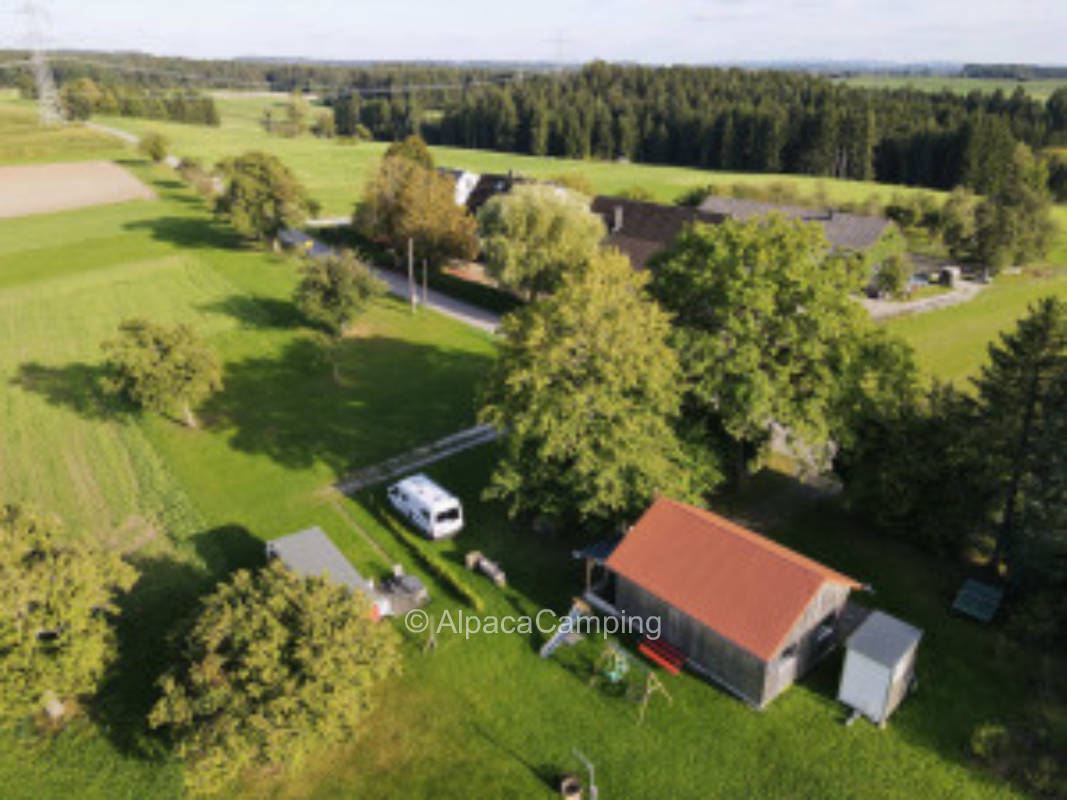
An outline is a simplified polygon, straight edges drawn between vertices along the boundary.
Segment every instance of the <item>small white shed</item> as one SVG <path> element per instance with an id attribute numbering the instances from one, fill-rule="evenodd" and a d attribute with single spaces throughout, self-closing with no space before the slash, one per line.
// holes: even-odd
<path id="1" fill-rule="evenodd" d="M 845 659 L 837 698 L 881 727 L 906 695 L 913 682 L 917 647 L 922 636 L 921 630 L 880 611 L 873 611 L 847 640 Z"/>

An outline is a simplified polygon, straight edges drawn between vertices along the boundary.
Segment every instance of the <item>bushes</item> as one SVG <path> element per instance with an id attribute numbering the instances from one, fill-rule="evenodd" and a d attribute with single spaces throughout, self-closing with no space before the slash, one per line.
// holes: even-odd
<path id="1" fill-rule="evenodd" d="M 215 179 L 208 170 L 204 168 L 202 162 L 198 159 L 185 157 L 181 159 L 176 170 L 184 181 L 191 186 L 202 196 L 208 198 L 213 197 L 216 193 L 217 188 Z"/>
<path id="2" fill-rule="evenodd" d="M 157 163 L 161 162 L 166 158 L 169 147 L 169 140 L 161 134 L 154 131 L 146 133 L 140 140 L 138 144 L 138 151 L 142 154 L 150 158 L 153 162 Z"/>
<path id="3" fill-rule="evenodd" d="M 506 314 L 523 305 L 523 300 L 509 293 L 474 281 L 465 280 L 443 272 L 434 272 L 429 275 L 428 283 L 431 288 L 484 309 L 501 314 Z"/>
<path id="4" fill-rule="evenodd" d="M 381 514 L 387 525 L 413 552 L 420 561 L 434 574 L 448 585 L 476 611 L 481 612 L 485 609 L 484 600 L 470 585 L 462 575 L 456 572 L 454 567 L 424 541 L 406 529 L 387 513 Z"/>

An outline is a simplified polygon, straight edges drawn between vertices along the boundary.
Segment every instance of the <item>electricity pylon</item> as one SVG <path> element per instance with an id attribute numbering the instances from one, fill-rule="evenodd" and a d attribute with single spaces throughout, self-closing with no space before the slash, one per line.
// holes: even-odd
<path id="1" fill-rule="evenodd" d="M 39 119 L 42 125 L 51 126 L 62 124 L 64 120 L 54 79 L 44 51 L 45 27 L 50 18 L 41 0 L 26 0 L 19 10 L 27 19 L 27 43 L 31 52 L 30 62 L 34 73 L 37 91 Z"/>

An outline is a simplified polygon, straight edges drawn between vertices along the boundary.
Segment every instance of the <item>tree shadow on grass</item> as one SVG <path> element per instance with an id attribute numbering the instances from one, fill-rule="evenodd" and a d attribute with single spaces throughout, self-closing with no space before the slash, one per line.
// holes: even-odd
<path id="1" fill-rule="evenodd" d="M 244 245 L 244 241 L 234 230 L 224 223 L 205 215 L 194 216 L 168 216 L 128 222 L 123 225 L 124 229 L 132 231 L 147 231 L 154 239 L 192 249 L 238 249 Z"/>
<path id="2" fill-rule="evenodd" d="M 198 598 L 214 584 L 205 572 L 191 564 L 168 557 L 149 557 L 133 556 L 130 561 L 141 575 L 132 590 L 120 600 L 116 628 L 119 655 L 109 677 L 90 707 L 90 715 L 118 749 L 126 755 L 149 759 L 166 758 L 163 741 L 148 729 L 147 716 L 159 696 L 156 681 L 174 661 L 177 648 L 174 635 L 195 611 Z"/>
<path id="3" fill-rule="evenodd" d="M 475 723 L 470 725 L 472 733 L 483 740 L 506 757 L 520 764 L 535 778 L 552 791 L 558 790 L 560 781 L 570 771 L 562 769 L 557 764 L 533 764 L 528 760 L 517 750 L 489 732 L 479 724 Z"/>
<path id="4" fill-rule="evenodd" d="M 232 317 L 244 326 L 255 329 L 278 328 L 295 328 L 307 324 L 306 318 L 293 302 L 267 296 L 236 294 L 216 301 L 197 306 L 197 310 L 222 314 Z"/>
<path id="5" fill-rule="evenodd" d="M 301 468 L 324 462 L 338 478 L 355 467 L 370 465 L 473 424 L 473 388 L 491 363 L 486 356 L 379 336 L 345 340 L 335 345 L 320 337 L 302 336 L 289 342 L 277 358 L 256 357 L 226 364 L 223 389 L 203 406 L 203 418 L 211 428 L 230 431 L 230 445 L 242 452 L 266 454 L 285 467 Z"/>
<path id="6" fill-rule="evenodd" d="M 104 366 L 78 363 L 55 367 L 32 362 L 20 364 L 17 373 L 10 381 L 11 385 L 41 396 L 51 405 L 70 409 L 88 419 L 102 419 L 119 415 L 130 410 L 118 400 L 105 394 L 101 388 L 100 383 L 106 372 Z"/>
<path id="7" fill-rule="evenodd" d="M 139 578 L 131 591 L 120 599 L 116 627 L 119 655 L 108 680 L 92 703 L 90 714 L 119 750 L 128 755 L 150 759 L 167 757 L 163 739 L 150 732 L 146 718 L 159 696 L 157 682 L 160 676 L 178 660 L 181 636 L 195 617 L 200 599 L 234 571 L 241 568 L 255 568 L 265 563 L 263 543 L 240 525 L 224 525 L 195 535 L 190 541 L 207 568 L 168 556 L 132 556 L 129 560 L 139 572 Z"/>
<path id="8" fill-rule="evenodd" d="M 223 577 L 239 569 L 258 569 L 266 564 L 265 546 L 263 541 L 253 535 L 241 525 L 231 524 L 222 526 L 194 535 L 191 540 L 197 553 L 207 566 L 211 574 Z"/>

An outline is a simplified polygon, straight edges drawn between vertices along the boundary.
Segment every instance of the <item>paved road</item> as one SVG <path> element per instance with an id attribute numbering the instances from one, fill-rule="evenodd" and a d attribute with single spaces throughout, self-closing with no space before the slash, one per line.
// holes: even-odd
<path id="1" fill-rule="evenodd" d="M 461 322 L 494 335 L 498 331 L 500 319 L 499 315 L 431 289 L 426 293 L 425 307 Z M 405 299 L 409 298 L 409 289 L 407 279 L 403 276 L 390 270 L 378 269 L 377 274 L 388 283 L 390 292 Z M 421 286 L 416 288 L 420 305 L 422 305 L 422 290 Z"/>
<path id="2" fill-rule="evenodd" d="M 874 320 L 880 320 L 902 315 L 933 311 L 968 302 L 985 288 L 985 284 L 967 280 L 960 280 L 952 291 L 911 301 L 897 301 L 862 298 L 862 302 Z"/>
<path id="3" fill-rule="evenodd" d="M 90 120 L 85 122 L 86 126 L 106 134 L 114 136 L 132 144 L 137 145 L 140 141 L 139 137 L 126 131 L 116 128 L 99 124 Z M 164 157 L 164 163 L 173 168 L 177 168 L 180 162 L 179 158 L 172 153 Z"/>

